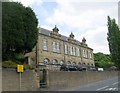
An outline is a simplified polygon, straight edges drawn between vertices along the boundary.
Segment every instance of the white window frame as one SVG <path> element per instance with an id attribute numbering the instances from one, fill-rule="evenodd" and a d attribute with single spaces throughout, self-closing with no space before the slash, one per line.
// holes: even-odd
<path id="1" fill-rule="evenodd" d="M 89 56 L 90 60 L 92 57 L 92 53 L 90 51 Z"/>
<path id="2" fill-rule="evenodd" d="M 87 51 L 86 49 L 85 52 L 85 57 L 88 58 Z"/>
<path id="3" fill-rule="evenodd" d="M 80 55 L 80 48 L 77 48 L 77 52 L 79 53 L 77 53 L 79 57 Z"/>
<path id="4" fill-rule="evenodd" d="M 47 45 L 47 40 L 45 39 L 43 39 L 43 50 L 48 50 Z"/>
<path id="5" fill-rule="evenodd" d="M 84 48 L 83 50 L 83 57 L 87 58 L 86 57 L 86 52 Z"/>
<path id="6" fill-rule="evenodd" d="M 76 54 L 76 50 L 74 46 L 73 48 L 73 54 L 75 57 Z"/>
<path id="7" fill-rule="evenodd" d="M 87 50 L 85 50 L 85 56 L 87 59 Z"/>
<path id="8" fill-rule="evenodd" d="M 65 45 L 65 54 L 68 54 L 68 45 Z"/>
<path id="9" fill-rule="evenodd" d="M 57 52 L 56 46 L 56 42 L 53 42 L 53 52 Z"/>
<path id="10" fill-rule="evenodd" d="M 56 44 L 57 52 L 60 53 L 60 43 L 58 41 Z"/>
<path id="11" fill-rule="evenodd" d="M 70 55 L 73 55 L 73 48 L 74 47 L 70 46 Z"/>
<path id="12" fill-rule="evenodd" d="M 87 49 L 86 53 L 88 59 L 89 57 L 89 51 Z"/>

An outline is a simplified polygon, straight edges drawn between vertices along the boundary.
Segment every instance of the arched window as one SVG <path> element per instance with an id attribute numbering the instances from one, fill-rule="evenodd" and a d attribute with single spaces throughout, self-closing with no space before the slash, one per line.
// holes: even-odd
<path id="1" fill-rule="evenodd" d="M 83 65 L 86 65 L 84 62 Z"/>
<path id="2" fill-rule="evenodd" d="M 72 65 L 76 65 L 76 62 L 72 62 Z"/>
<path id="3" fill-rule="evenodd" d="M 69 61 L 67 61 L 67 65 L 70 65 L 72 63 Z"/>
<path id="4" fill-rule="evenodd" d="M 79 65 L 81 65 L 80 61 L 78 64 Z"/>
<path id="5" fill-rule="evenodd" d="M 64 61 L 62 59 L 60 62 L 60 65 L 64 64 Z"/>
<path id="6" fill-rule="evenodd" d="M 49 64 L 49 59 L 45 58 L 47 59 L 44 59 L 44 64 L 47 65 Z"/>
<path id="7" fill-rule="evenodd" d="M 55 58 L 53 61 L 52 59 L 52 64 L 55 65 L 59 64 L 58 63 L 58 62 Z"/>
<path id="8" fill-rule="evenodd" d="M 87 65 L 90 66 L 89 62 Z"/>
<path id="9" fill-rule="evenodd" d="M 94 66 L 92 63 L 91 66 Z"/>

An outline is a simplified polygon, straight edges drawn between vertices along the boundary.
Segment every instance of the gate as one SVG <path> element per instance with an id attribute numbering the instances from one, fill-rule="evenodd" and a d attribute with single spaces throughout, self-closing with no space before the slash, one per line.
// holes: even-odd
<path id="1" fill-rule="evenodd" d="M 43 69 L 43 70 L 40 76 L 41 76 L 40 81 L 40 88 L 46 88 L 47 86 L 47 73 L 45 69 Z"/>

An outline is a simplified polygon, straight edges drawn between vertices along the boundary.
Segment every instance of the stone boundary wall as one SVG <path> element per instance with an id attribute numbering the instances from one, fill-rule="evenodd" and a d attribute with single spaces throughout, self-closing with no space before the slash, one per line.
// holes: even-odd
<path id="1" fill-rule="evenodd" d="M 53 71 L 49 72 L 48 70 L 47 75 L 47 90 L 58 90 L 72 87 L 84 85 L 90 83 L 97 81 L 108 79 L 113 77 L 118 76 L 118 72 L 116 71 L 105 71 L 101 72 L 95 71 L 87 71 L 73 72 L 61 71 L 51 72 Z"/>
<path id="2" fill-rule="evenodd" d="M 20 82 L 19 73 L 17 73 L 15 69 L 2 69 L 2 91 L 19 91 L 20 89 Z M 35 72 L 36 71 L 30 70 L 26 70 L 28 71 L 24 71 L 22 74 L 21 83 L 21 91 L 36 91 L 38 89 L 38 85 L 37 76 Z"/>
<path id="3" fill-rule="evenodd" d="M 81 86 L 92 82 L 108 79 L 113 77 L 118 76 L 118 72 L 116 71 L 105 71 L 101 72 L 93 71 L 81 71 L 77 72 L 79 71 L 74 72 L 70 71 L 72 72 L 62 71 L 47 71 L 46 77 L 47 81 L 47 88 L 42 89 L 38 88 L 40 87 L 39 84 L 40 80 L 42 77 L 42 73 L 38 71 L 37 73 L 33 70 L 27 70 L 22 73 L 22 80 L 21 78 L 22 82 L 21 91 L 35 91 L 48 90 L 52 91 L 53 90 L 58 90 L 77 86 Z M 20 84 L 19 79 L 19 74 L 15 71 L 17 70 L 11 69 L 2 69 L 2 91 L 18 91 L 20 90 L 19 85 Z M 39 78 L 38 76 L 39 74 Z"/>

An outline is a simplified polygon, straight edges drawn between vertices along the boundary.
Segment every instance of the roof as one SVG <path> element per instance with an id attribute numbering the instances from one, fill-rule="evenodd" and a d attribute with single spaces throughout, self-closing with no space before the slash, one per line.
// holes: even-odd
<path id="1" fill-rule="evenodd" d="M 49 35 L 53 32 L 51 31 L 43 28 L 39 28 L 39 33 L 47 36 L 51 36 Z M 62 40 L 67 42 L 69 38 L 69 37 L 62 35 L 61 34 L 61 38 Z M 77 40 L 76 40 L 75 44 L 78 45 L 82 46 L 81 45 L 81 42 Z M 94 50 L 92 48 L 88 47 L 87 48 Z"/>

